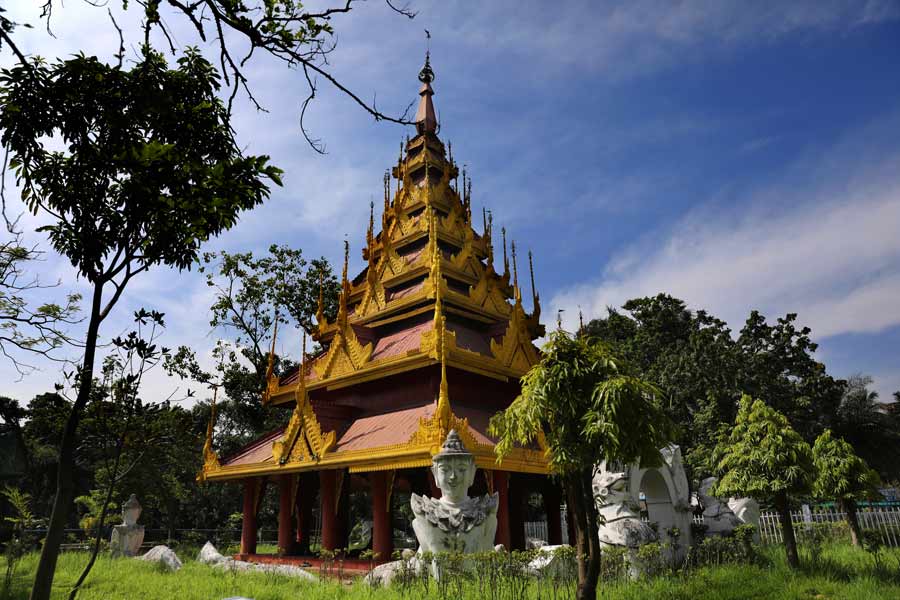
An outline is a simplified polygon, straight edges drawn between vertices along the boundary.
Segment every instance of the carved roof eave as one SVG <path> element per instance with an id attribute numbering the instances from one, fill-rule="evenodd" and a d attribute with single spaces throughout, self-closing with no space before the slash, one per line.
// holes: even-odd
<path id="1" fill-rule="evenodd" d="M 438 364 L 437 360 L 426 351 L 420 348 L 398 356 L 369 362 L 365 367 L 357 371 L 349 372 L 326 379 L 307 381 L 306 386 L 309 391 L 323 388 L 337 389 L 371 381 L 397 374 Z M 480 354 L 459 347 L 448 350 L 448 366 L 501 381 L 517 380 L 523 376 L 527 370 L 503 365 L 493 357 Z M 273 392 L 271 401 L 272 405 L 282 405 L 293 400 L 294 384 L 280 387 Z"/>
<path id="2" fill-rule="evenodd" d="M 440 450 L 443 428 L 438 425 L 436 416 L 420 419 L 419 426 L 408 441 L 379 447 L 343 452 L 332 452 L 316 458 L 302 458 L 281 463 L 276 460 L 244 465 L 222 466 L 205 474 L 205 480 L 225 480 L 256 476 L 293 473 L 314 470 L 348 468 L 351 473 L 429 466 L 432 462 L 432 457 Z M 466 419 L 461 419 L 451 412 L 450 417 L 450 427 L 457 429 L 467 448 L 475 457 L 476 466 L 485 469 L 540 474 L 550 473 L 545 446 L 541 443 L 540 450 L 517 447 L 501 460 L 497 460 L 493 445 L 481 443 L 476 440 Z"/>

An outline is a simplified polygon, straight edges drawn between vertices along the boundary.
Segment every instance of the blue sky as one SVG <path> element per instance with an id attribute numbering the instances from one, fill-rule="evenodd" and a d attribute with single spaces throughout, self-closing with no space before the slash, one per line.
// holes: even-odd
<path id="1" fill-rule="evenodd" d="M 771 318 L 796 311 L 820 344 L 819 356 L 835 376 L 869 373 L 886 399 L 900 384 L 900 2 L 818 1 L 784 3 L 704 2 L 541 3 L 524 1 L 480 3 L 410 1 L 419 16 L 409 21 L 373 0 L 334 21 L 338 46 L 331 58 L 334 74 L 387 112 L 401 112 L 416 96 L 426 28 L 430 30 L 436 97 L 444 141 L 452 141 L 454 157 L 471 172 L 476 209 L 485 204 L 522 248 L 534 250 L 537 282 L 548 322 L 561 307 L 571 326 L 580 306 L 588 319 L 632 297 L 666 291 L 726 319 L 736 331 L 754 307 Z M 234 124 L 249 152 L 266 153 L 286 171 L 284 188 L 208 248 L 262 251 L 271 243 L 287 243 L 340 263 L 342 238 L 349 236 L 357 268 L 371 199 L 380 200 L 382 173 L 395 161 L 405 128 L 376 122 L 324 83 L 307 119 L 314 134 L 326 142 L 328 154 L 320 157 L 304 143 L 298 128 L 299 106 L 306 94 L 302 74 L 261 58 L 247 67 L 257 95 L 270 112 L 261 114 L 242 101 Z M 209 290 L 196 273 L 178 275 L 159 269 L 136 281 L 106 328 L 107 338 L 127 330 L 130 311 L 142 305 L 167 313 L 166 345 L 189 344 L 203 353 L 220 334 L 208 329 Z M 52 39 L 39 27 L 19 34 L 24 51 L 51 57 L 82 50 L 109 58 L 118 46 L 104 10 L 73 0 L 57 10 Z M 48 363 L 22 380 L 1 363 L 2 393 L 26 399 L 58 380 L 58 367 Z M 46 280 L 61 278 L 65 289 L 79 288 L 64 262 L 50 255 L 40 267 Z M 119 16 L 131 48 L 137 43 L 134 11 Z M 180 384 L 157 374 L 149 381 L 151 391 L 167 394 Z M 170 16 L 179 43 L 192 42 L 191 33 Z M 36 11 L 22 2 L 20 19 L 36 23 Z M 281 351 L 296 354 L 297 340 L 283 336 Z"/>

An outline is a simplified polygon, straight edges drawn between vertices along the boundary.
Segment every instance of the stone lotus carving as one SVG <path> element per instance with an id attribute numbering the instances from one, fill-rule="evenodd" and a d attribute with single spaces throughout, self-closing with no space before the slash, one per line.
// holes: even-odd
<path id="1" fill-rule="evenodd" d="M 486 495 L 479 498 L 469 498 L 467 493 L 475 478 L 476 468 L 473 455 L 466 449 L 456 430 L 451 429 L 440 451 L 433 458 L 432 470 L 436 482 L 442 493 L 438 499 L 412 494 L 411 505 L 414 515 L 413 528 L 419 543 L 419 552 L 454 552 L 471 553 L 492 550 L 497 524 L 498 494 Z"/>
<path id="2" fill-rule="evenodd" d="M 123 556 L 128 557 L 137 556 L 144 538 L 144 526 L 136 524 L 142 509 L 135 495 L 133 493 L 122 508 L 123 524 L 113 527 L 110 542 L 110 550 L 113 557 Z"/>

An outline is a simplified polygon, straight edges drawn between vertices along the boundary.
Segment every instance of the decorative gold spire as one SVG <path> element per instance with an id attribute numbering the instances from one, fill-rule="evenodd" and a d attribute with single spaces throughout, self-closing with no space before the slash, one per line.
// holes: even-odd
<path id="1" fill-rule="evenodd" d="M 443 439 L 449 431 L 452 414 L 449 398 L 446 365 L 446 345 L 443 330 L 446 325 L 446 317 L 442 317 L 440 344 L 441 378 L 437 405 L 435 413 L 440 431 L 440 437 Z"/>
<path id="2" fill-rule="evenodd" d="M 273 336 L 270 349 L 265 377 L 265 387 L 262 394 L 262 403 L 266 404 L 270 401 L 272 393 L 278 388 L 278 382 L 274 375 L 274 367 L 275 349 L 278 327 L 278 313 L 276 309 L 274 315 L 274 323 Z"/>
<path id="3" fill-rule="evenodd" d="M 512 241 L 511 246 L 511 250 L 513 269 L 513 279 L 514 297 L 517 304 L 521 303 L 521 293 L 518 282 L 517 267 L 517 258 L 515 241 Z"/>
<path id="4" fill-rule="evenodd" d="M 540 315 L 540 300 L 538 292 L 537 294 L 534 278 L 533 257 L 531 249 L 529 249 L 528 255 L 531 286 L 533 305 L 533 315 Z"/>
<path id="5" fill-rule="evenodd" d="M 220 464 L 217 454 L 213 448 L 213 436 L 217 413 L 216 410 L 216 398 L 218 386 L 213 386 L 214 395 L 210 405 L 210 415 L 204 445 L 202 450 L 203 464 L 201 471 L 197 478 L 199 482 L 205 480 L 206 472 L 218 469 Z"/>
<path id="6" fill-rule="evenodd" d="M 430 84 L 435 78 L 434 73 L 430 65 L 430 53 L 426 52 L 425 64 L 418 77 L 422 85 L 419 92 L 420 98 L 417 112 L 415 117 L 416 129 L 419 134 L 432 133 L 436 133 L 437 127 L 437 120 L 432 98 L 434 92 Z"/>
<path id="7" fill-rule="evenodd" d="M 510 276 L 509 265 L 507 254 L 507 249 L 506 230 L 504 226 L 501 229 L 502 234 L 503 250 L 503 258 L 504 270 L 503 277 L 508 280 Z"/>
<path id="8" fill-rule="evenodd" d="M 349 245 L 348 241 L 344 239 L 344 259 L 342 275 L 342 288 L 339 301 L 338 321 L 342 327 L 346 324 L 348 313 L 347 303 L 350 292 L 350 285 L 348 279 Z"/>
<path id="9" fill-rule="evenodd" d="M 383 230 L 386 232 L 388 214 L 390 209 L 390 173 L 386 169 L 384 176 L 384 204 L 382 220 L 383 222 Z"/>
<path id="10" fill-rule="evenodd" d="M 490 273 L 493 269 L 494 254 L 492 236 L 492 214 L 488 212 L 484 229 L 485 229 L 485 240 L 487 248 L 487 255 L 486 260 L 487 268 Z"/>

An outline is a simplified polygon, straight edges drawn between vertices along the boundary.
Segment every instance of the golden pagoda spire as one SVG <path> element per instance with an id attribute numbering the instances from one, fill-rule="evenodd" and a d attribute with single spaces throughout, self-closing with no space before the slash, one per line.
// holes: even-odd
<path id="1" fill-rule="evenodd" d="M 529 248 L 528 256 L 531 285 L 533 304 L 533 314 L 537 316 L 540 314 L 540 300 L 538 292 L 537 294 L 534 278 L 534 273 L 532 252 Z"/>
<path id="2" fill-rule="evenodd" d="M 367 231 L 367 242 L 369 245 L 371 251 L 371 245 L 374 240 L 374 201 L 370 200 L 370 216 L 369 223 Z"/>
<path id="3" fill-rule="evenodd" d="M 521 303 L 521 293 L 518 282 L 517 267 L 517 258 L 515 241 L 512 241 L 511 247 L 511 251 L 513 268 L 513 281 L 514 295 L 516 303 Z"/>
<path id="4" fill-rule="evenodd" d="M 374 223 L 374 201 L 370 201 L 370 213 L 369 226 L 367 232 L 367 250 L 366 257 L 368 261 L 367 275 L 367 279 L 370 286 L 374 286 L 377 280 L 375 260 L 375 246 Z"/>
<path id="5" fill-rule="evenodd" d="M 390 208 L 390 173 L 386 169 L 384 176 L 384 204 L 382 220 L 383 222 L 383 230 L 386 231 L 387 222 L 387 218 Z"/>
<path id="6" fill-rule="evenodd" d="M 493 218 L 491 213 L 487 213 L 487 216 L 485 226 L 485 237 L 487 249 L 487 255 L 486 262 L 488 271 L 492 271 L 493 267 L 494 253 L 492 237 L 492 224 Z"/>
<path id="7" fill-rule="evenodd" d="M 471 195 L 472 187 L 472 181 L 469 177 L 467 184 L 464 195 L 465 197 L 465 203 L 466 223 L 471 226 L 472 215 L 471 211 L 472 193 Z"/>
<path id="8" fill-rule="evenodd" d="M 346 322 L 348 315 L 348 310 L 347 303 L 350 292 L 350 285 L 348 279 L 349 245 L 349 243 L 345 238 L 344 243 L 344 259 L 342 275 L 342 288 L 339 301 L 338 322 L 343 326 Z"/>
<path id="9" fill-rule="evenodd" d="M 508 280 L 510 276 L 509 265 L 507 254 L 507 249 L 506 230 L 504 226 L 501 229 L 502 234 L 503 250 L 503 256 L 504 270 L 503 277 Z"/>
<path id="10" fill-rule="evenodd" d="M 438 124 L 432 98 L 434 92 L 430 84 L 435 78 L 434 73 L 430 65 L 430 52 L 426 52 L 425 64 L 423 68 L 420 72 L 418 78 L 422 85 L 419 92 L 420 99 L 415 119 L 416 129 L 419 134 L 432 133 L 436 133 Z"/>

